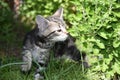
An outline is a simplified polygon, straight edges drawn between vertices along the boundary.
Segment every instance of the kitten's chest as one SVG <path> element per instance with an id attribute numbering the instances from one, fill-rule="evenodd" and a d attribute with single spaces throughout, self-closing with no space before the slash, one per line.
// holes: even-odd
<path id="1" fill-rule="evenodd" d="M 53 43 L 49 43 L 43 44 L 39 43 L 39 45 L 35 45 L 32 51 L 32 53 L 33 59 L 39 61 L 37 62 L 42 61 L 46 61 L 49 57 L 50 53 L 49 55 L 50 50 L 53 45 Z"/>

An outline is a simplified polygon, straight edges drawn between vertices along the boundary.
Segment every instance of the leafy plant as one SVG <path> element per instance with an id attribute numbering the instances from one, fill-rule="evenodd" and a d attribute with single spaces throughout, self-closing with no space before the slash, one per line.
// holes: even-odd
<path id="1" fill-rule="evenodd" d="M 101 74 L 100 79 L 109 79 L 113 77 L 115 73 L 120 74 L 120 62 L 119 56 L 120 52 L 120 33 L 119 35 L 120 25 L 119 27 L 120 23 L 119 24 L 120 17 L 115 13 L 119 14 L 118 9 L 119 11 L 120 7 L 119 1 L 115 1 L 115 0 L 108 1 L 102 0 L 103 1 L 95 0 L 86 1 L 88 0 L 84 1 L 80 1 L 81 4 L 75 5 L 77 4 L 77 2 L 72 2 L 75 6 L 76 5 L 76 11 L 77 11 L 75 15 L 69 17 L 71 17 L 72 18 L 71 23 L 73 25 L 72 29 L 69 30 L 72 35 L 77 37 L 79 40 L 78 44 L 81 44 L 83 48 L 83 50 L 87 51 L 87 52 L 92 54 L 92 56 L 96 56 L 98 57 L 96 61 L 93 63 L 95 64 L 93 67 L 92 71 L 99 72 L 97 73 Z M 102 76 L 104 73 L 104 77 Z M 76 16 L 79 15 L 81 16 Z M 117 4 L 117 8 L 116 6 Z M 119 8 L 118 6 L 119 4 Z M 82 13 L 82 17 L 81 15 Z"/>

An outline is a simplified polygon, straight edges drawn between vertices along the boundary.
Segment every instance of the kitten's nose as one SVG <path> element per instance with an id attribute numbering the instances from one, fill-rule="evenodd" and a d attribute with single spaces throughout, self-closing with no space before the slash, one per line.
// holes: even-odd
<path id="1" fill-rule="evenodd" d="M 67 30 L 65 29 L 63 29 L 63 33 L 68 34 Z"/>
<path id="2" fill-rule="evenodd" d="M 61 28 L 62 32 L 66 34 L 68 34 L 67 30 L 65 28 Z"/>
<path id="3" fill-rule="evenodd" d="M 63 32 L 66 34 L 68 34 L 68 32 L 66 31 Z"/>

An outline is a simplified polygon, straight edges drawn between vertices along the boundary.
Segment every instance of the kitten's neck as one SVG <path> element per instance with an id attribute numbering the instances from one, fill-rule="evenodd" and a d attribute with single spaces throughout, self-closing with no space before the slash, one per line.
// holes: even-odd
<path id="1" fill-rule="evenodd" d="M 37 42 L 46 43 L 48 41 L 46 41 L 44 36 L 38 37 L 40 36 L 36 36 L 36 38 Z"/>
<path id="2" fill-rule="evenodd" d="M 51 47 L 55 44 L 53 42 L 49 41 L 47 41 L 45 37 L 42 37 L 36 36 L 36 39 L 35 44 L 40 47 L 46 49 L 52 48 Z"/>
<path id="3" fill-rule="evenodd" d="M 36 45 L 40 47 L 40 48 L 49 49 L 53 47 L 54 43 L 46 42 L 47 43 L 36 42 Z"/>

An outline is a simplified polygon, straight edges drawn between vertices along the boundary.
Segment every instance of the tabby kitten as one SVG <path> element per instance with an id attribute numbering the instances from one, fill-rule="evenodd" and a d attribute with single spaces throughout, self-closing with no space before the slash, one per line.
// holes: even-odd
<path id="1" fill-rule="evenodd" d="M 24 44 L 22 53 L 23 57 L 22 56 L 23 61 L 27 64 L 23 64 L 21 67 L 23 72 L 24 71 L 25 72 L 30 70 L 31 68 L 32 62 L 33 60 L 38 63 L 41 67 L 38 68 L 35 74 L 35 80 L 39 80 L 45 78 L 42 75 L 42 68 L 44 68 L 47 64 L 49 61 L 49 59 L 50 53 L 49 53 L 51 48 L 54 46 L 55 42 L 61 41 L 65 41 L 67 38 L 68 37 L 67 32 L 65 28 L 65 23 L 63 19 L 63 9 L 61 8 L 57 10 L 52 16 L 45 18 L 40 15 L 36 16 L 36 22 L 37 26 L 30 32 L 26 34 L 23 44 L 23 46 Z"/>

